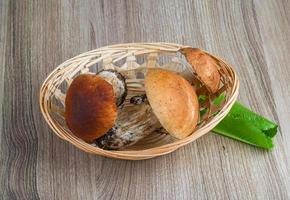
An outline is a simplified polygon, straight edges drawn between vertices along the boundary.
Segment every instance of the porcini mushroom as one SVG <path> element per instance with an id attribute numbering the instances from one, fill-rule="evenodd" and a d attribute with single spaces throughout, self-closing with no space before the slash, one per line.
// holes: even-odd
<path id="1" fill-rule="evenodd" d="M 220 82 L 220 74 L 219 74 L 216 61 L 209 55 L 197 48 L 193 48 L 190 47 L 186 48 L 182 48 L 180 51 L 186 58 L 189 63 L 192 67 L 200 79 L 200 81 L 204 83 L 205 87 L 212 93 L 216 93 L 219 88 Z"/>
<path id="2" fill-rule="evenodd" d="M 113 89 L 112 85 L 102 78 L 98 76 L 94 75 L 87 75 L 80 75 L 74 79 L 67 91 L 65 102 L 65 117 L 68 127 L 75 135 L 84 140 L 88 142 L 92 142 L 96 138 L 100 137 L 113 127 L 117 116 L 117 111 L 116 98 Z"/>
<path id="3" fill-rule="evenodd" d="M 150 69 L 147 74 L 145 78 L 145 89 L 148 100 L 151 106 L 153 111 L 163 127 L 167 130 L 170 134 L 179 139 L 185 138 L 193 132 L 197 124 L 199 111 L 198 99 L 194 89 L 184 78 L 171 71 L 160 69 Z"/>
<path id="4" fill-rule="evenodd" d="M 135 143 L 161 126 L 158 120 L 154 115 L 150 106 L 146 103 L 140 105 L 136 103 L 130 106 L 122 107 L 127 94 L 127 88 L 125 80 L 121 74 L 112 70 L 104 70 L 95 75 L 80 75 L 73 80 L 67 92 L 65 103 L 65 117 L 67 125 L 72 132 L 74 134 L 88 143 L 94 143 L 101 148 L 106 149 L 120 149 Z"/>

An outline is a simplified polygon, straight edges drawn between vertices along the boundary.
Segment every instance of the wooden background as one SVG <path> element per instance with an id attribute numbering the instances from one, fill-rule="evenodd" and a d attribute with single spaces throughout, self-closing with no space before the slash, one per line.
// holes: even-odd
<path id="1" fill-rule="evenodd" d="M 15 1 L 1 0 L 0 21 L 0 137 L 0 199 L 151 199 L 290 199 L 290 85 L 290 1 L 275 0 L 206 1 L 156 0 L 102 0 L 98 1 L 78 0 L 21 0 Z M 185 44 L 199 47 L 222 57 L 234 66 L 241 78 L 240 101 L 249 106 L 255 111 L 279 123 L 280 129 L 275 141 L 276 147 L 271 151 L 262 150 L 233 140 L 210 133 L 191 144 L 169 155 L 143 161 L 122 161 L 86 154 L 54 135 L 42 117 L 38 103 L 38 95 L 41 84 L 45 78 L 58 64 L 80 53 L 109 44 L 140 41 L 145 42 L 163 41 Z"/>

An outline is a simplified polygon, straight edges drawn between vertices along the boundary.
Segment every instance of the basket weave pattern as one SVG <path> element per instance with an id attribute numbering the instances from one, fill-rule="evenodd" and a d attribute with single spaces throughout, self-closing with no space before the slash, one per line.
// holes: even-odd
<path id="1" fill-rule="evenodd" d="M 239 85 L 238 79 L 232 68 L 220 58 L 211 55 L 218 63 L 219 72 L 221 76 L 221 82 L 219 91 L 213 95 L 208 93 L 204 86 L 200 82 L 190 69 L 184 57 L 177 53 L 180 48 L 187 47 L 182 45 L 165 43 L 130 43 L 128 44 L 121 44 L 104 47 L 87 52 L 79 55 L 66 61 L 57 67 L 47 78 L 42 85 L 40 93 L 40 107 L 45 119 L 53 131 L 61 138 L 68 141 L 77 147 L 87 152 L 114 158 L 133 160 L 147 159 L 169 153 L 193 141 L 207 133 L 219 123 L 227 114 L 237 98 Z M 206 96 L 206 100 L 200 104 L 201 109 L 205 110 L 205 114 L 200 117 L 200 121 L 194 133 L 184 139 L 180 140 L 175 139 L 162 131 L 153 133 L 132 146 L 122 150 L 104 150 L 87 143 L 73 135 L 66 125 L 64 117 L 64 109 L 65 93 L 74 77 L 80 74 L 90 73 L 94 74 L 103 69 L 113 69 L 120 72 L 127 77 L 126 81 L 128 85 L 129 94 L 125 102 L 126 104 L 132 95 L 140 94 L 144 94 L 144 89 L 143 80 L 146 75 L 146 68 L 157 67 L 175 71 L 182 75 L 191 79 L 196 88 L 198 95 L 202 95 Z M 212 100 L 221 94 L 225 95 L 225 100 L 219 105 L 215 105 Z"/>

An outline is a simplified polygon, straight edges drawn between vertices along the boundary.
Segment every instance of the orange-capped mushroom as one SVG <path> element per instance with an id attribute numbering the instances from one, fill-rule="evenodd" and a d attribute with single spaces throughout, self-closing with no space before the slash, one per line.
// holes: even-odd
<path id="1" fill-rule="evenodd" d="M 171 71 L 160 69 L 150 69 L 147 74 L 145 78 L 145 89 L 148 100 L 151 106 L 153 111 L 163 127 L 172 135 L 178 139 L 182 139 L 193 133 L 198 121 L 199 109 L 198 99 L 195 91 L 188 81 L 187 81 L 181 76 Z"/>
<path id="2" fill-rule="evenodd" d="M 180 51 L 186 58 L 189 63 L 195 71 L 197 75 L 211 93 L 215 93 L 219 89 L 220 81 L 220 75 L 218 70 L 216 61 L 209 55 L 207 54 L 203 51 L 197 48 L 193 48 L 189 47 L 187 48 L 182 48 Z"/>

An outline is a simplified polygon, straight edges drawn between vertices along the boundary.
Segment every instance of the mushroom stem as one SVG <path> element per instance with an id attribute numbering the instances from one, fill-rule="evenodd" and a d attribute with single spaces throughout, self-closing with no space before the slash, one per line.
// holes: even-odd
<path id="1" fill-rule="evenodd" d="M 125 147 L 130 146 L 134 144 L 157 129 L 162 127 L 158 120 L 153 113 L 150 105 L 146 104 L 141 104 L 135 106 L 125 107 L 119 110 L 117 119 L 114 127 L 109 130 L 105 135 L 97 139 L 95 142 L 98 147 L 105 149 L 113 149 L 111 150 L 121 149 Z"/>
<path id="2" fill-rule="evenodd" d="M 97 75 L 101 77 L 111 84 L 113 88 L 115 96 L 116 96 L 116 102 L 117 106 L 120 106 L 124 101 L 127 95 L 127 86 L 125 80 L 125 79 L 121 74 L 116 71 L 112 70 L 101 70 Z"/>

